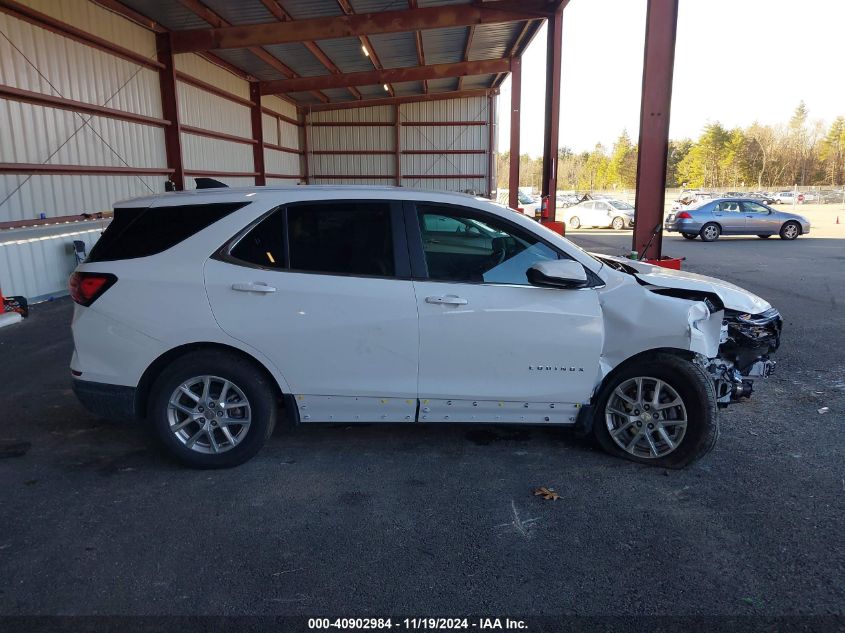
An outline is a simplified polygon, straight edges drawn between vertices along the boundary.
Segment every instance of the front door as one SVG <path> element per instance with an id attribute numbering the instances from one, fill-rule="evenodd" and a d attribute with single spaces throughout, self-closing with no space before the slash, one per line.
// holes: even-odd
<path id="1" fill-rule="evenodd" d="M 401 208 L 384 201 L 329 201 L 289 205 L 270 214 L 224 252 L 206 263 L 204 280 L 215 319 L 226 333 L 259 351 L 276 365 L 294 394 L 302 421 L 414 421 L 416 405 L 418 358 L 418 318 L 413 286 L 409 279 L 407 253 L 395 254 L 394 233 L 401 233 L 404 248 Z"/>
<path id="2" fill-rule="evenodd" d="M 451 205 L 416 204 L 416 217 L 407 217 L 412 250 L 414 240 L 420 243 L 427 279 L 414 282 L 420 322 L 419 419 L 423 422 L 447 421 L 571 423 L 577 414 L 577 405 L 588 402 L 598 374 L 604 327 L 597 295 L 594 289 L 563 290 L 529 286 L 525 273 L 534 262 L 563 256 L 529 231 L 492 214 Z M 440 227 L 453 227 L 452 233 L 446 236 Z"/>
<path id="3" fill-rule="evenodd" d="M 746 233 L 756 235 L 767 235 L 776 234 L 780 231 L 781 222 L 776 219 L 774 215 L 768 208 L 761 204 L 744 200 L 741 204 L 746 224 Z"/>

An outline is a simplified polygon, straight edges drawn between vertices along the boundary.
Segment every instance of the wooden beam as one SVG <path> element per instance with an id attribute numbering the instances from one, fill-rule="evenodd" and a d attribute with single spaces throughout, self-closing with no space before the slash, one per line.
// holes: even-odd
<path id="1" fill-rule="evenodd" d="M 513 2 L 506 0 L 491 6 L 469 5 L 441 6 L 316 18 L 286 22 L 279 22 L 185 30 L 174 32 L 174 52 L 180 53 L 229 48 L 236 48 L 379 34 L 486 24 L 497 24 L 545 18 L 552 14 L 558 3 L 550 0 L 520 0 Z"/>
<path id="2" fill-rule="evenodd" d="M 390 69 L 334 75 L 261 82 L 261 94 L 274 94 L 345 87 L 349 86 L 370 85 L 451 77 L 458 77 L 464 75 L 482 75 L 508 71 L 510 67 L 510 59 L 494 59 L 448 64 L 438 64 L 427 66 Z"/>

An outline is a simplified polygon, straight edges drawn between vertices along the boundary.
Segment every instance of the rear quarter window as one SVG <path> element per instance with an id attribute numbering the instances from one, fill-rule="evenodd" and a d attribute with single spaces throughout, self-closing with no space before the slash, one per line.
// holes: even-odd
<path id="1" fill-rule="evenodd" d="M 192 205 L 169 206 L 143 209 L 133 208 L 116 208 L 113 220 L 90 252 L 87 262 L 113 261 L 146 257 L 160 253 L 174 246 L 235 211 L 246 206 L 250 202 L 235 202 Z"/>

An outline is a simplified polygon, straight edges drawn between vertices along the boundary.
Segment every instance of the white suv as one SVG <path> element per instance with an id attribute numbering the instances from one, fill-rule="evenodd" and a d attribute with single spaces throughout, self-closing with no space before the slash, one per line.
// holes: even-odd
<path id="1" fill-rule="evenodd" d="M 767 302 L 728 283 L 615 258 L 592 256 L 535 222 L 487 200 L 464 195 L 394 188 L 312 187 L 220 189 L 166 194 L 117 203 L 112 223 L 71 278 L 75 351 L 71 364 L 76 394 L 88 408 L 106 418 L 147 418 L 168 450 L 186 463 L 201 467 L 232 466 L 251 458 L 271 435 L 280 406 L 296 422 L 485 423 L 561 425 L 592 433 L 608 452 L 644 463 L 681 467 L 709 451 L 717 436 L 717 406 L 750 394 L 750 377 L 767 375 L 772 365 L 767 355 L 778 347 L 782 319 Z"/>

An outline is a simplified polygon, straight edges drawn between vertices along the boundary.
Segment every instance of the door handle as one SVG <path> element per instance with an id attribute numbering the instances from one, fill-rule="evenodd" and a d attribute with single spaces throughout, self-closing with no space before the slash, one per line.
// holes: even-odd
<path id="1" fill-rule="evenodd" d="M 453 295 L 448 295 L 446 296 L 430 296 L 425 299 L 426 303 L 445 305 L 466 305 L 469 303 L 466 299 Z"/>
<path id="2" fill-rule="evenodd" d="M 248 283 L 235 283 L 232 285 L 232 289 L 238 291 L 247 292 L 268 293 L 272 293 L 276 291 L 276 288 L 260 282 L 250 282 Z"/>

